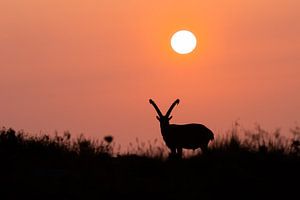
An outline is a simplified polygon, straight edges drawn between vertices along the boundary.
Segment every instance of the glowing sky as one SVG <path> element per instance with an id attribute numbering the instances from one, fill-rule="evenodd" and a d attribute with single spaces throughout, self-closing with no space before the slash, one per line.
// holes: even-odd
<path id="1" fill-rule="evenodd" d="M 137 137 L 144 139 L 153 138 L 160 138 L 159 125 L 155 117 L 155 112 L 148 102 L 148 98 L 153 98 L 164 112 L 177 97 L 181 99 L 179 106 L 174 109 L 172 122 L 177 123 L 199 122 L 205 124 L 218 134 L 228 129 L 235 120 L 240 119 L 240 123 L 249 128 L 256 122 L 269 129 L 293 127 L 300 117 L 300 0 L 214 0 L 210 1 L 190 0 L 85 0 L 0 0 L 0 125 L 37 133 L 69 130 L 75 134 L 83 133 L 88 136 L 99 138 L 107 134 L 113 134 L 118 142 L 125 143 Z M 170 47 L 170 36 L 179 29 L 190 29 L 197 37 L 197 48 L 191 55 L 177 55 Z"/>

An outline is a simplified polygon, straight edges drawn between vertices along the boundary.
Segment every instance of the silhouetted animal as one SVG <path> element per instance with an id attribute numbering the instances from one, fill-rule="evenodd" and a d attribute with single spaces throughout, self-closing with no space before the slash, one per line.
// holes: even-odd
<path id="1" fill-rule="evenodd" d="M 161 133 L 164 140 L 167 146 L 171 151 L 170 157 L 176 155 L 180 157 L 182 156 L 182 149 L 195 149 L 200 148 L 203 153 L 206 152 L 208 145 L 209 141 L 214 139 L 214 135 L 212 131 L 205 126 L 201 124 L 181 124 L 183 125 L 171 124 L 169 122 L 172 117 L 170 115 L 175 105 L 179 104 L 179 98 L 171 105 L 169 109 L 165 115 L 163 115 L 158 107 L 151 98 L 149 101 L 155 109 L 158 115 L 157 118 L 160 123 Z"/>

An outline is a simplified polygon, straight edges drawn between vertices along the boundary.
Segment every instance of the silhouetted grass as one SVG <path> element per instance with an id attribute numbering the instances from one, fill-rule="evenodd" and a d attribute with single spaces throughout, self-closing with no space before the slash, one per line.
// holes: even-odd
<path id="1" fill-rule="evenodd" d="M 296 126 L 294 129 L 291 129 L 292 137 L 288 138 L 285 136 L 281 136 L 280 129 L 276 129 L 275 131 L 270 133 L 257 125 L 255 129 L 250 131 L 241 129 L 237 123 L 225 136 L 221 136 L 217 137 L 211 146 L 210 151 L 226 153 L 227 152 L 247 152 L 251 153 L 274 154 L 280 154 L 288 156 L 297 155 L 299 156 L 300 151 L 299 147 L 300 135 L 300 128 Z"/>
<path id="2" fill-rule="evenodd" d="M 204 155 L 198 152 L 194 153 L 186 153 L 184 159 L 167 159 L 168 151 L 165 146 L 156 140 L 152 142 L 142 142 L 137 139 L 134 144 L 130 144 L 126 153 L 120 153 L 113 140 L 113 136 L 106 136 L 101 140 L 97 141 L 88 139 L 82 135 L 77 138 L 72 138 L 70 133 L 66 132 L 61 136 L 40 135 L 35 136 L 11 129 L 1 128 L 0 133 L 0 159 L 1 199 L 113 199 L 117 198 L 128 199 L 201 199 L 235 199 L 288 198 L 298 194 L 298 188 L 300 177 L 300 127 L 291 128 L 292 138 L 287 138 L 281 135 L 279 130 L 269 133 L 258 126 L 252 131 L 242 130 L 237 124 L 232 130 L 223 136 L 219 136 L 210 144 L 208 153 Z"/>

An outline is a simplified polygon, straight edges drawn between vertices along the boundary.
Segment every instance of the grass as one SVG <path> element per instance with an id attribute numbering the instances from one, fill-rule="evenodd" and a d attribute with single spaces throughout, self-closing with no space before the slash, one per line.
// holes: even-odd
<path id="1" fill-rule="evenodd" d="M 118 198 L 127 199 L 224 199 L 282 198 L 287 199 L 297 195 L 300 177 L 300 127 L 291 128 L 292 138 L 282 137 L 279 130 L 269 133 L 258 126 L 252 131 L 241 130 L 240 126 L 234 126 L 232 130 L 222 137 L 218 137 L 211 143 L 207 154 L 186 154 L 184 160 L 167 159 L 168 150 L 156 141 L 144 143 L 138 140 L 133 144 L 129 145 L 127 153 L 120 153 L 113 140 L 113 136 L 107 136 L 98 141 L 87 139 L 82 135 L 77 138 L 72 138 L 70 133 L 66 132 L 60 137 L 57 133 L 53 136 L 45 135 L 36 136 L 11 129 L 1 128 L 0 133 L 0 177 L 1 199 L 114 199 Z"/>

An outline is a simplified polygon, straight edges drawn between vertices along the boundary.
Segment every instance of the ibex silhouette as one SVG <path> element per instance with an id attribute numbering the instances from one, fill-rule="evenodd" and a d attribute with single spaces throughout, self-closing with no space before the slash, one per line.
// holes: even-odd
<path id="1" fill-rule="evenodd" d="M 207 149 L 209 141 L 214 139 L 214 135 L 212 131 L 205 126 L 201 124 L 181 124 L 183 125 L 171 124 L 169 122 L 172 117 L 170 115 L 174 107 L 179 103 L 179 98 L 171 105 L 169 109 L 165 115 L 163 115 L 158 107 L 154 101 L 151 98 L 149 101 L 155 109 L 158 115 L 157 118 L 160 123 L 161 133 L 164 140 L 167 146 L 171 152 L 170 156 L 176 156 L 182 157 L 182 149 L 195 149 L 200 148 L 203 153 L 205 153 Z"/>

